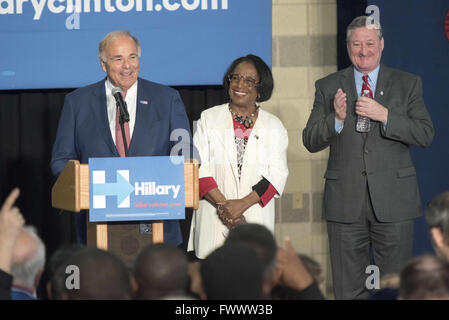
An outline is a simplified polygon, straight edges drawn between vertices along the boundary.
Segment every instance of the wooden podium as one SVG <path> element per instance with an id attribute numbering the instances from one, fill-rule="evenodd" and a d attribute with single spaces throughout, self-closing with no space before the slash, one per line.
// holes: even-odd
<path id="1" fill-rule="evenodd" d="M 163 242 L 163 221 L 152 221 L 152 235 L 144 234 L 140 234 L 139 227 L 139 223 L 133 222 L 124 222 L 92 223 L 87 217 L 87 246 L 94 247 L 112 251 L 122 258 L 127 264 L 131 264 L 135 256 L 142 247 L 150 243 L 154 243 Z M 89 209 L 89 172 L 87 164 L 81 164 L 76 160 L 72 160 L 68 162 L 58 178 L 52 189 L 52 207 L 74 212 L 78 212 Z M 185 197 L 185 207 L 190 208 L 197 209 L 199 204 L 198 167 L 198 163 L 194 160 L 184 163 Z"/>

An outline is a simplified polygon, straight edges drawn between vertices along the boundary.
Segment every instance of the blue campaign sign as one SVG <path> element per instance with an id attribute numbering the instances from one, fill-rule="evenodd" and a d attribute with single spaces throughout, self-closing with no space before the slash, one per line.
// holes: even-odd
<path id="1" fill-rule="evenodd" d="M 0 0 L 0 42 L 2 46 L 0 53 L 0 89 L 75 88 L 99 81 L 106 76 L 99 65 L 98 46 L 105 34 L 115 30 L 127 30 L 139 40 L 142 50 L 140 62 L 140 77 L 168 85 L 220 85 L 226 69 L 235 58 L 251 53 L 259 56 L 271 66 L 272 38 L 272 0 L 31 0 Z"/>
<path id="2" fill-rule="evenodd" d="M 91 222 L 122 221 L 167 220 L 185 218 L 184 173 L 184 157 L 176 157 L 163 156 L 155 157 L 89 158 L 89 204 L 90 210 L 89 217 Z"/>

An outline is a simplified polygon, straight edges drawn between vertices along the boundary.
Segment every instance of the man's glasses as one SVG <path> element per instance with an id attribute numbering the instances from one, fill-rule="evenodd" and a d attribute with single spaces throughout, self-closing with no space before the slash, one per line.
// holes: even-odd
<path id="1" fill-rule="evenodd" d="M 228 77 L 228 81 L 235 84 L 240 82 L 243 78 L 243 81 L 246 87 L 251 88 L 256 87 L 260 84 L 254 79 L 249 77 L 244 77 L 238 74 L 230 74 Z"/>

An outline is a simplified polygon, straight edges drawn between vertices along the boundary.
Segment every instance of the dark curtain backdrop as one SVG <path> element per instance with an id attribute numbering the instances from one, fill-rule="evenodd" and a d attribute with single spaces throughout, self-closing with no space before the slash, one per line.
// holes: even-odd
<path id="1" fill-rule="evenodd" d="M 55 139 L 59 117 L 63 104 L 65 95 L 75 89 L 64 89 L 60 90 L 38 90 L 0 91 L 0 197 L 1 203 L 14 187 L 19 187 L 22 192 L 17 202 L 28 224 L 34 225 L 37 229 L 47 247 L 47 257 L 63 244 L 75 241 L 72 215 L 66 212 L 62 213 L 51 207 L 51 189 L 54 182 L 49 166 L 52 147 Z M 179 92 L 185 104 L 187 114 L 191 123 L 199 118 L 201 111 L 209 107 L 226 102 L 226 97 L 221 86 L 192 86 L 190 87 L 175 87 Z M 188 209 L 186 213 L 186 219 L 181 225 L 184 237 L 183 247 L 186 247 L 192 211 Z"/>
<path id="2" fill-rule="evenodd" d="M 348 56 L 346 44 L 346 29 L 353 19 L 358 16 L 365 15 L 365 10 L 367 6 L 367 0 L 337 0 L 337 59 L 338 71 L 351 65 L 351 63 Z"/>
<path id="3" fill-rule="evenodd" d="M 438 194 L 449 190 L 449 150 L 448 146 L 449 134 L 449 117 L 447 93 L 449 86 L 449 40 L 446 36 L 444 27 L 446 15 L 449 11 L 449 0 L 441 0 L 424 1 L 418 0 L 397 1 L 386 0 L 368 0 L 369 4 L 379 6 L 381 24 L 384 30 L 385 46 L 382 57 L 383 62 L 389 66 L 415 74 L 421 77 L 423 86 L 423 96 L 429 113 L 434 125 L 435 135 L 431 146 L 424 148 L 413 146 L 411 150 L 412 159 L 416 168 L 423 211 L 423 216 L 415 220 L 415 231 L 414 254 L 418 255 L 428 253 L 433 251 L 427 223 L 424 217 L 426 204 Z"/>

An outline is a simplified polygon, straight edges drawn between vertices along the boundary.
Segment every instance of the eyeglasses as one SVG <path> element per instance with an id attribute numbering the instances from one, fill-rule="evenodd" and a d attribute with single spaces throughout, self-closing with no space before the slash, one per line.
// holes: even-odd
<path id="1" fill-rule="evenodd" d="M 231 83 L 238 83 L 243 79 L 245 86 L 248 86 L 246 87 L 251 88 L 259 86 L 260 83 L 258 82 L 254 79 L 249 77 L 245 77 L 238 74 L 231 74 L 229 75 L 228 76 L 228 81 Z"/>

